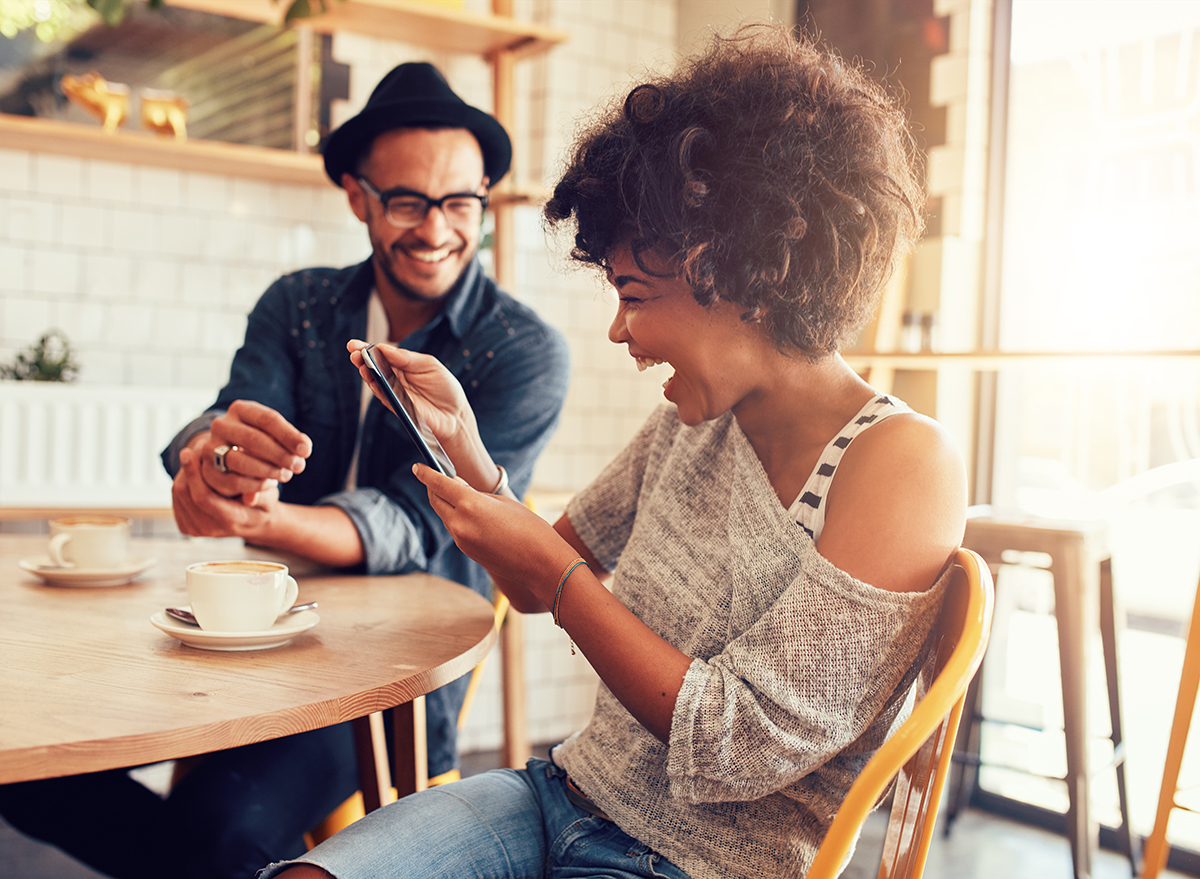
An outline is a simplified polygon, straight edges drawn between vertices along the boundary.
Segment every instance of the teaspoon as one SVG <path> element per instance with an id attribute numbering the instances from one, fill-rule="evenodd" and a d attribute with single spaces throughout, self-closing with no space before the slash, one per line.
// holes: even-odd
<path id="1" fill-rule="evenodd" d="M 180 608 L 165 608 L 165 613 L 169 616 L 183 623 L 199 627 L 199 624 L 195 617 L 190 611 Z M 279 618 L 305 610 L 313 609 L 317 607 L 317 602 L 310 602 L 308 603 L 295 605 L 290 608 L 279 615 Z"/>

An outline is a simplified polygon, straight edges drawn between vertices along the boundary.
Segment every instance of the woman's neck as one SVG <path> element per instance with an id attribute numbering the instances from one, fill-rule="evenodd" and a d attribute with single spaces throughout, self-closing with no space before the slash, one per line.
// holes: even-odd
<path id="1" fill-rule="evenodd" d="M 826 445 L 874 395 L 875 391 L 852 370 L 837 353 L 815 362 L 781 355 L 767 372 L 768 378 L 756 393 L 735 407 L 734 415 L 760 461 L 782 504 L 788 507 L 798 495 Z"/>

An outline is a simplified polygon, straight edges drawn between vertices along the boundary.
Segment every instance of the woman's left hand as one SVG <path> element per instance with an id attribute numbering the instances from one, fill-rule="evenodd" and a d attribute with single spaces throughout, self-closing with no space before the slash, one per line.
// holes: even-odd
<path id="1" fill-rule="evenodd" d="M 551 525 L 524 505 L 511 499 L 476 491 L 460 479 L 451 479 L 422 464 L 414 465 L 414 473 L 427 488 L 430 502 L 462 551 L 480 564 L 509 590 L 514 583 L 548 609 L 562 568 L 579 554 Z M 517 596 L 509 595 L 518 606 Z"/>

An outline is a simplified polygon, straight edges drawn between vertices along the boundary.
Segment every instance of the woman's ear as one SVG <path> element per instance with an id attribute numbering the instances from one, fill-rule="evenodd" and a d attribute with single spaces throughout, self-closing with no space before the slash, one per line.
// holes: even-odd
<path id="1" fill-rule="evenodd" d="M 356 178 L 348 173 L 343 173 L 341 180 L 342 188 L 345 190 L 350 208 L 360 222 L 367 223 L 367 218 L 366 202 L 367 196 Z"/>

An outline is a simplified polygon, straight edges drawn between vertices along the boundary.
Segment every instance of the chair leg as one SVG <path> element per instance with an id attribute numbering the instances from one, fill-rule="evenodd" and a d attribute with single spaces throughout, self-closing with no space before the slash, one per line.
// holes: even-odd
<path id="1" fill-rule="evenodd" d="M 1069 804 L 1066 819 L 1074 870 L 1074 879 L 1090 879 L 1094 836 L 1089 807 L 1089 773 L 1086 698 L 1086 635 L 1095 628 L 1087 625 L 1089 597 L 1094 600 L 1098 566 L 1088 564 L 1084 545 L 1081 539 L 1056 553 L 1051 564 L 1055 596 L 1055 613 L 1058 631 L 1060 670 L 1062 685 L 1064 732 L 1067 755 L 1067 781 Z"/>
<path id="2" fill-rule="evenodd" d="M 1118 833 L 1118 840 L 1121 849 L 1128 859 L 1131 867 L 1131 875 L 1136 876 L 1139 870 L 1138 859 L 1129 815 L 1124 752 L 1118 654 L 1116 634 L 1116 614 L 1111 557 L 1101 561 L 1100 574 L 1100 624 L 1104 656 L 1113 752 L 1113 762 L 1117 782 L 1121 823 Z"/>
<path id="3" fill-rule="evenodd" d="M 1200 587 L 1198 587 L 1195 604 L 1190 622 L 1179 688 L 1168 748 L 1154 827 L 1144 846 L 1142 879 L 1156 879 L 1166 863 L 1169 850 L 1166 833 L 1171 811 L 1175 806 L 1175 797 L 1186 742 L 1200 684 Z"/>
<path id="4" fill-rule="evenodd" d="M 957 766 L 952 782 L 948 782 L 950 789 L 950 795 L 947 807 L 944 812 L 943 837 L 948 838 L 953 824 L 964 805 L 964 791 L 968 803 L 977 781 L 980 745 L 980 727 L 982 692 L 983 663 L 968 688 L 953 751 L 952 764 Z"/>

